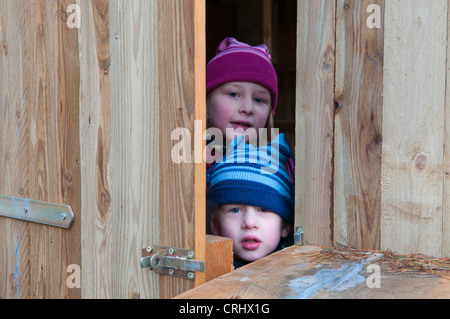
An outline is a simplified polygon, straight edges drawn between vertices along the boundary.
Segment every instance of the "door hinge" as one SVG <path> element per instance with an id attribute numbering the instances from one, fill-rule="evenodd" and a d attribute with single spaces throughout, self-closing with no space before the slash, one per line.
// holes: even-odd
<path id="1" fill-rule="evenodd" d="M 196 260 L 194 259 L 195 255 L 194 251 L 188 249 L 157 245 L 150 245 L 142 249 L 141 268 L 149 268 L 157 273 L 181 278 L 185 279 L 194 280 L 196 272 L 206 272 L 206 267 L 205 262 Z"/>
<path id="2" fill-rule="evenodd" d="M 74 220 L 74 215 L 71 206 L 46 202 L 11 196 L 0 195 L 0 217 L 7 217 L 57 227 L 68 229 L 70 228 Z"/>

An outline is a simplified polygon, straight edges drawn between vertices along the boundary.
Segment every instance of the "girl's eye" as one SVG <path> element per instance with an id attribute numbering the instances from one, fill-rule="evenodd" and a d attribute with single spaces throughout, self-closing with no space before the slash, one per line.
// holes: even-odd
<path id="1" fill-rule="evenodd" d="M 261 104 L 265 103 L 265 100 L 261 98 L 255 98 L 254 100 L 257 104 Z"/>
<path id="2" fill-rule="evenodd" d="M 235 92 L 231 92 L 227 94 L 231 97 L 238 97 L 238 94 Z"/>

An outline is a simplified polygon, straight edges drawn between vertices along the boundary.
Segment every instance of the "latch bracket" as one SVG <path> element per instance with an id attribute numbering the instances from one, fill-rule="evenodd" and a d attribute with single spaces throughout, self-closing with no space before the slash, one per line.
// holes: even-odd
<path id="1" fill-rule="evenodd" d="M 71 206 L 28 199 L 19 197 L 0 195 L 0 217 L 6 217 L 53 226 L 67 229 L 70 228 L 74 220 L 74 215 Z"/>
<path id="2" fill-rule="evenodd" d="M 294 245 L 302 245 L 302 241 L 303 227 L 301 226 L 297 226 L 295 227 L 294 238 Z"/>
<path id="3" fill-rule="evenodd" d="M 188 249 L 157 245 L 150 245 L 142 249 L 141 268 L 149 268 L 160 274 L 165 275 L 172 276 L 185 279 L 194 280 L 196 272 L 206 272 L 205 262 L 196 260 L 194 259 L 195 255 L 194 251 Z"/>

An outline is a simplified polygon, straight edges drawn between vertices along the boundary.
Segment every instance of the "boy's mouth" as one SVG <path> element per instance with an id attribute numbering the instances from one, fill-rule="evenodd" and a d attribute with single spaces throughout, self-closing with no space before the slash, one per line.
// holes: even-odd
<path id="1" fill-rule="evenodd" d="M 258 238 L 251 236 L 246 236 L 248 237 L 244 237 L 241 241 L 241 245 L 242 245 L 244 249 L 250 250 L 254 250 L 256 249 L 260 246 L 261 242 Z"/>

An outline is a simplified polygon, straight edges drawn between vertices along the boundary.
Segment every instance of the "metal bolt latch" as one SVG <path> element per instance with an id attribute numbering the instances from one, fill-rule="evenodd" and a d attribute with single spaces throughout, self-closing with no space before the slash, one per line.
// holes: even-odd
<path id="1" fill-rule="evenodd" d="M 149 245 L 142 249 L 141 268 L 148 268 L 160 274 L 172 276 L 191 280 L 195 280 L 195 272 L 206 272 L 205 262 L 194 260 L 195 252 L 191 250 L 164 246 L 153 245 Z"/>

